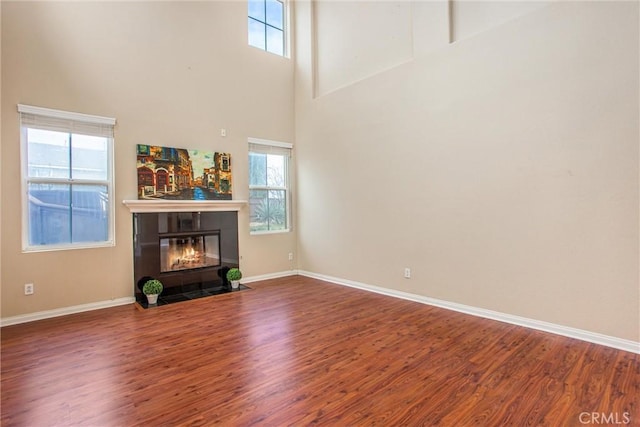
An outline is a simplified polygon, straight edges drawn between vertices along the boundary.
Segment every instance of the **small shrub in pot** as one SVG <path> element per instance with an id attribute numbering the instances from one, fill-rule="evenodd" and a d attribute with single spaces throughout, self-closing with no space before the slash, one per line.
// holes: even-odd
<path id="1" fill-rule="evenodd" d="M 141 291 L 147 296 L 148 304 L 153 305 L 157 303 L 158 296 L 163 290 L 163 285 L 159 280 L 155 279 L 150 279 L 145 282 Z"/>
<path id="2" fill-rule="evenodd" d="M 231 282 L 232 288 L 236 289 L 237 288 L 239 287 L 239 282 L 242 277 L 242 275 L 241 271 L 237 268 L 231 268 L 227 273 L 226 278 Z"/>

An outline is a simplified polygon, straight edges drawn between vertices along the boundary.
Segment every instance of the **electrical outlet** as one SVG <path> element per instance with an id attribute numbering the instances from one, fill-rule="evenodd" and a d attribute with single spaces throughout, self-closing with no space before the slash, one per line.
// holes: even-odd
<path id="1" fill-rule="evenodd" d="M 411 278 L 411 269 L 409 268 L 405 268 L 404 271 L 404 278 L 408 278 L 407 279 Z"/>
<path id="2" fill-rule="evenodd" d="M 293 261 L 294 257 L 294 255 L 292 252 L 288 254 L 288 259 L 289 261 Z"/>
<path id="3" fill-rule="evenodd" d="M 34 284 L 30 283 L 24 285 L 24 294 L 27 295 L 32 295 L 34 292 Z"/>

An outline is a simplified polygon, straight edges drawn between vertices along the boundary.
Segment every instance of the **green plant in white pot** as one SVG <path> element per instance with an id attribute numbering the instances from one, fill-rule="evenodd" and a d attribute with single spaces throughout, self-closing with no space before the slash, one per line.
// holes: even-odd
<path id="1" fill-rule="evenodd" d="M 142 292 L 146 295 L 149 305 L 157 304 L 157 300 L 159 295 L 163 290 L 163 285 L 159 280 L 155 279 L 150 279 L 143 284 Z"/>
<path id="2" fill-rule="evenodd" d="M 239 288 L 240 282 L 241 277 L 242 279 L 242 274 L 239 268 L 231 268 L 227 273 L 227 279 L 231 282 L 231 286 L 234 290 L 235 289 Z"/>

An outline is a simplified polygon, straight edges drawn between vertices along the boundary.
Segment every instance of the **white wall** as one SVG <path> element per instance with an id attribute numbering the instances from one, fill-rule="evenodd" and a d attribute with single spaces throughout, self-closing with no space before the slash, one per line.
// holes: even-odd
<path id="1" fill-rule="evenodd" d="M 340 17 L 313 16 L 312 5 L 302 2 L 297 5 L 296 136 L 298 163 L 299 267 L 304 270 L 637 341 L 640 336 L 638 221 L 638 137 L 639 133 L 638 4 L 629 2 L 569 2 L 542 6 L 500 25 L 511 12 L 498 15 L 492 28 L 479 24 L 456 30 L 468 37 L 314 99 L 313 85 L 323 81 L 323 70 L 339 69 L 344 75 L 354 77 L 357 70 L 344 69 L 343 56 L 322 53 L 323 66 L 316 68 L 315 55 L 304 52 L 315 45 L 313 23 L 320 29 L 332 26 L 333 38 L 358 49 L 360 25 L 334 27 L 324 19 L 340 22 Z M 402 277 L 404 267 L 412 267 L 413 277 L 408 280 Z M 382 70 L 389 64 L 385 57 L 378 62 Z"/>
<path id="2" fill-rule="evenodd" d="M 450 42 L 467 38 L 537 9 L 550 3 L 537 1 L 513 2 L 460 1 L 456 0 L 397 1 L 317 1 L 312 3 L 312 18 L 313 44 L 316 75 L 315 95 L 323 95 L 378 73 L 445 46 Z"/>
<path id="3" fill-rule="evenodd" d="M 412 56 L 411 33 L 411 5 L 407 2 L 365 2 L 333 1 L 333 2 L 315 2 L 317 73 L 318 94 L 324 94 L 358 80 L 409 60 Z M 345 31 L 349 32 L 349 40 L 344 39 Z"/>
<path id="4" fill-rule="evenodd" d="M 135 199 L 137 194 L 135 145 L 139 143 L 227 152 L 232 154 L 233 192 L 236 199 L 248 199 L 247 138 L 253 137 L 293 142 L 293 61 L 247 46 L 247 23 L 245 2 L 2 2 L 2 263 L 5 267 L 1 275 L 2 315 L 6 317 L 133 296 L 132 225 L 130 212 L 120 203 L 124 199 Z M 112 248 L 21 254 L 20 171 L 19 123 L 16 107 L 18 103 L 112 117 L 116 117 L 115 160 L 116 245 Z M 295 249 L 295 233 L 267 236 L 249 236 L 247 208 L 239 216 L 240 265 L 246 277 L 293 269 L 287 255 Z M 23 296 L 23 283 L 35 282 L 35 295 Z M 220 137 L 220 128 L 227 128 L 227 138 Z"/>
<path id="5" fill-rule="evenodd" d="M 0 3 L 0 50 L 2 45 L 2 3 Z M 2 277 L 2 246 L 0 243 L 0 278 Z M 0 224 L 2 223 L 2 208 L 3 206 L 2 197 L 0 197 Z M 2 316 L 2 296 L 0 291 L 0 319 Z M 2 55 L 0 55 L 0 76 L 1 78 L 2 70 Z M 0 95 L 2 92 L 2 79 L 0 78 Z M 0 148 L 0 166 L 2 163 L 2 151 Z M 2 187 L 2 175 L 0 172 L 0 190 Z M 0 225 L 0 242 L 2 241 L 2 228 Z M 2 135 L 2 122 L 0 119 L 0 135 Z M 0 118 L 2 114 L 2 104 L 0 101 Z M 0 282 L 0 289 L 1 287 L 1 280 Z"/>
<path id="6" fill-rule="evenodd" d="M 451 0 L 451 37 L 452 41 L 458 41 L 470 37 L 504 23 L 510 20 L 529 13 L 539 8 L 550 4 L 552 1 L 480 1 L 458 0 Z"/>

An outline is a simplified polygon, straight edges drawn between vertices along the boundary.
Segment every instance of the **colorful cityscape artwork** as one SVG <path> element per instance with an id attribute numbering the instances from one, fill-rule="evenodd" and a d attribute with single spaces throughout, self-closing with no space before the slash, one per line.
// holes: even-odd
<path id="1" fill-rule="evenodd" d="M 207 200 L 232 200 L 231 158 L 229 153 L 207 152 L 207 151 L 137 144 L 138 199 Z"/>

